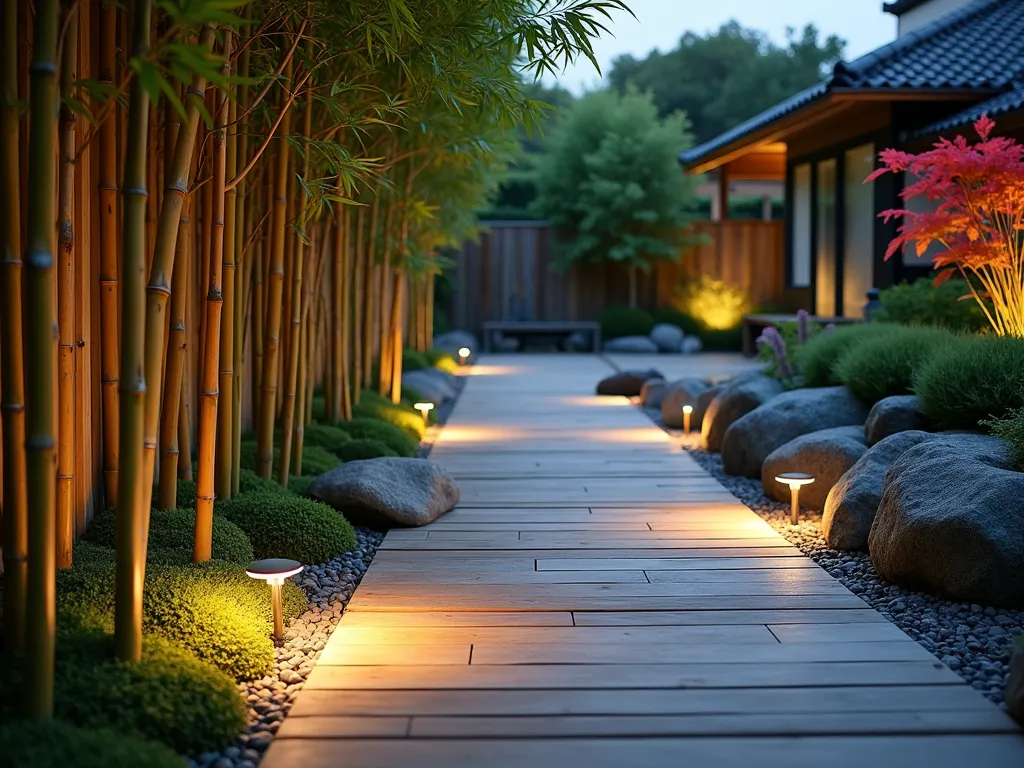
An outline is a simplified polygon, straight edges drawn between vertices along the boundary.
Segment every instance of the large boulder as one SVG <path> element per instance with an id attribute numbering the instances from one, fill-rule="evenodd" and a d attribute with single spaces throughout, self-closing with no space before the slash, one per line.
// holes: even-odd
<path id="1" fill-rule="evenodd" d="M 745 375 L 726 382 L 717 396 L 709 403 L 703 416 L 701 432 L 701 445 L 704 450 L 716 452 L 720 451 L 725 433 L 734 422 L 778 395 L 783 391 L 780 382 L 773 378 L 758 374 L 753 376 Z"/>
<path id="2" fill-rule="evenodd" d="M 664 379 L 658 378 L 646 380 L 641 388 L 640 395 L 641 405 L 646 408 L 660 408 L 662 402 L 668 390 L 668 384 Z"/>
<path id="3" fill-rule="evenodd" d="M 621 371 L 605 378 L 598 383 L 596 391 L 598 395 L 634 397 L 639 395 L 645 382 L 651 379 L 663 379 L 662 374 L 653 368 L 646 370 L 633 370 Z"/>
<path id="4" fill-rule="evenodd" d="M 780 474 L 790 472 L 805 472 L 814 476 L 815 481 L 801 489 L 800 498 L 802 506 L 814 509 L 822 509 L 830 489 L 868 449 L 862 430 L 859 426 L 843 426 L 811 432 L 796 438 L 774 450 L 764 461 L 761 471 L 761 480 L 766 495 L 776 500 L 785 502 L 790 500 L 790 488 L 774 479 Z"/>
<path id="5" fill-rule="evenodd" d="M 679 353 L 685 336 L 682 329 L 675 325 L 666 323 L 659 323 L 654 326 L 650 334 L 650 338 L 656 345 L 660 351 L 670 353 Z"/>
<path id="6" fill-rule="evenodd" d="M 722 440 L 721 450 L 724 470 L 728 474 L 760 479 L 762 465 L 771 452 L 795 438 L 818 430 L 840 426 L 863 425 L 868 412 L 864 404 L 843 386 L 822 388 L 803 388 L 782 393 L 736 420 L 727 430 Z"/>
<path id="7" fill-rule="evenodd" d="M 948 434 L 910 448 L 897 459 L 887 474 L 882 497 L 869 537 L 869 548 L 876 571 L 886 580 L 960 601 L 992 605 L 1024 606 L 1024 484 L 1024 473 L 1013 471 L 1007 461 L 1007 444 L 997 438 L 980 435 Z"/>
<path id="8" fill-rule="evenodd" d="M 387 457 L 349 462 L 318 477 L 307 488 L 305 494 L 323 501 L 342 512 L 353 522 L 374 527 L 404 527 L 425 525 L 450 510 L 458 503 L 460 496 L 458 487 L 450 474 L 438 465 L 425 459 Z"/>
<path id="9" fill-rule="evenodd" d="M 919 410 L 919 398 L 914 395 L 898 395 L 884 398 L 876 403 L 870 410 L 865 425 L 865 435 L 869 445 L 874 445 L 885 438 L 896 433 L 911 430 L 927 430 L 928 424 L 926 417 Z"/>
<path id="10" fill-rule="evenodd" d="M 700 429 L 700 419 L 704 413 L 696 414 L 699 397 L 708 390 L 708 384 L 701 380 L 693 378 L 684 378 L 670 384 L 667 392 L 661 404 L 661 416 L 665 425 L 672 428 L 683 428 L 683 418 L 682 409 L 684 405 L 692 405 L 695 411 L 691 415 L 691 430 Z"/>
<path id="11" fill-rule="evenodd" d="M 470 349 L 471 353 L 469 361 L 474 361 L 481 350 L 480 344 L 474 335 L 467 331 L 459 330 L 454 330 L 449 332 L 435 336 L 433 340 L 433 348 L 447 353 L 458 359 L 459 349 L 465 347 Z"/>
<path id="12" fill-rule="evenodd" d="M 410 371 L 402 374 L 402 388 L 410 388 L 415 390 L 418 395 L 426 400 L 438 405 L 454 397 L 457 391 L 454 386 L 450 384 L 440 377 L 432 375 L 426 368 L 422 370 Z"/>
<path id="13" fill-rule="evenodd" d="M 603 347 L 603 352 L 616 353 L 634 353 L 655 354 L 659 352 L 658 345 L 647 336 L 624 336 L 604 342 Z"/>
<path id="14" fill-rule="evenodd" d="M 682 341 L 678 351 L 682 354 L 690 355 L 701 352 L 703 348 L 703 342 L 698 336 L 686 336 Z"/>
<path id="15" fill-rule="evenodd" d="M 896 433 L 878 442 L 870 448 L 839 478 L 828 492 L 822 519 L 823 534 L 830 547 L 839 550 L 867 550 L 868 537 L 881 497 L 886 474 L 895 460 L 912 447 L 935 436 L 924 431 L 910 430 Z"/>

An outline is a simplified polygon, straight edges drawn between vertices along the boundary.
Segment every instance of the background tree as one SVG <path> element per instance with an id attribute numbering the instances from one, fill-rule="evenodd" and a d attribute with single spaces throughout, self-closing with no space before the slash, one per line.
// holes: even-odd
<path id="1" fill-rule="evenodd" d="M 591 92 L 568 109 L 548 139 L 548 152 L 539 159 L 537 169 L 538 195 L 533 209 L 560 230 L 560 263 L 611 261 L 623 265 L 630 278 L 630 306 L 636 306 L 636 270 L 649 271 L 656 260 L 678 260 L 686 235 L 687 218 L 685 208 L 692 194 L 690 182 L 679 170 L 676 156 L 691 142 L 686 116 L 678 112 L 661 119 L 651 96 L 630 88 L 623 94 L 612 91 Z"/>

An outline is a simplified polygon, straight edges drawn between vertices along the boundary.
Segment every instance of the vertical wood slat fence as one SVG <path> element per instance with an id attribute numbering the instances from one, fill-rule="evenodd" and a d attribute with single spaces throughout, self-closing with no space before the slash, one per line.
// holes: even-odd
<path id="1" fill-rule="evenodd" d="M 568 270 L 553 268 L 557 257 L 557 238 L 547 223 L 540 221 L 490 221 L 478 241 L 469 241 L 461 249 L 449 255 L 455 263 L 452 273 L 454 288 L 447 312 L 453 326 L 480 334 L 485 320 L 593 320 L 604 307 L 628 304 L 628 276 L 623 268 L 612 265 L 576 265 Z M 782 221 L 728 220 L 719 222 L 701 221 L 692 226 L 698 243 L 683 250 L 679 262 L 661 262 L 648 274 L 637 274 L 637 306 L 648 309 L 670 305 L 673 291 L 682 281 L 705 274 L 747 289 L 754 306 L 780 302 L 784 289 L 784 242 Z"/>

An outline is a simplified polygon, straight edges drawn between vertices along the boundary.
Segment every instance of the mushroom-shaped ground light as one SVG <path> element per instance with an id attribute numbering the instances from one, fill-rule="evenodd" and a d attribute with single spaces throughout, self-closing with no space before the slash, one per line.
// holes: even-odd
<path id="1" fill-rule="evenodd" d="M 471 350 L 467 347 L 461 347 L 458 352 L 460 360 L 460 364 L 465 365 L 466 361 L 467 361 L 471 354 Z"/>
<path id="2" fill-rule="evenodd" d="M 414 408 L 420 412 L 423 418 L 425 425 L 429 424 L 429 412 L 435 407 L 433 402 L 418 402 L 414 404 Z"/>
<path id="3" fill-rule="evenodd" d="M 791 491 L 791 525 L 797 526 L 799 517 L 799 492 L 801 487 L 814 482 L 815 480 L 814 476 L 806 473 L 796 472 L 786 472 L 775 477 L 776 481 L 783 484 L 788 485 Z"/>
<path id="4" fill-rule="evenodd" d="M 682 406 L 683 416 L 683 428 L 685 433 L 689 433 L 691 430 L 691 415 L 693 411 L 693 406 L 689 404 Z"/>
<path id="5" fill-rule="evenodd" d="M 282 594 L 282 587 L 285 579 L 297 574 L 302 571 L 303 565 L 295 560 L 280 558 L 271 558 L 252 562 L 245 573 L 253 578 L 266 581 L 271 588 L 274 628 L 274 636 L 275 640 L 281 640 L 284 634 L 283 621 Z"/>

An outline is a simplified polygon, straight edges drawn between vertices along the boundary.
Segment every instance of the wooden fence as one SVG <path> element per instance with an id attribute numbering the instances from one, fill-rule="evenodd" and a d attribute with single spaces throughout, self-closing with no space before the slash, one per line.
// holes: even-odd
<path id="1" fill-rule="evenodd" d="M 593 320 L 604 307 L 628 304 L 629 279 L 624 269 L 613 265 L 577 265 L 565 272 L 554 268 L 557 245 L 553 231 L 545 222 L 531 221 L 490 222 L 479 240 L 467 242 L 462 249 L 450 255 L 456 263 L 452 275 L 454 290 L 447 311 L 452 325 L 479 334 L 486 320 Z M 747 289 L 755 306 L 781 302 L 784 289 L 784 258 L 783 225 L 782 221 L 729 220 L 720 222 L 701 221 L 692 228 L 699 243 L 684 250 L 678 262 L 663 262 L 648 274 L 638 274 L 637 289 L 638 306 L 648 309 L 669 305 L 673 291 L 683 280 L 706 274 Z"/>

